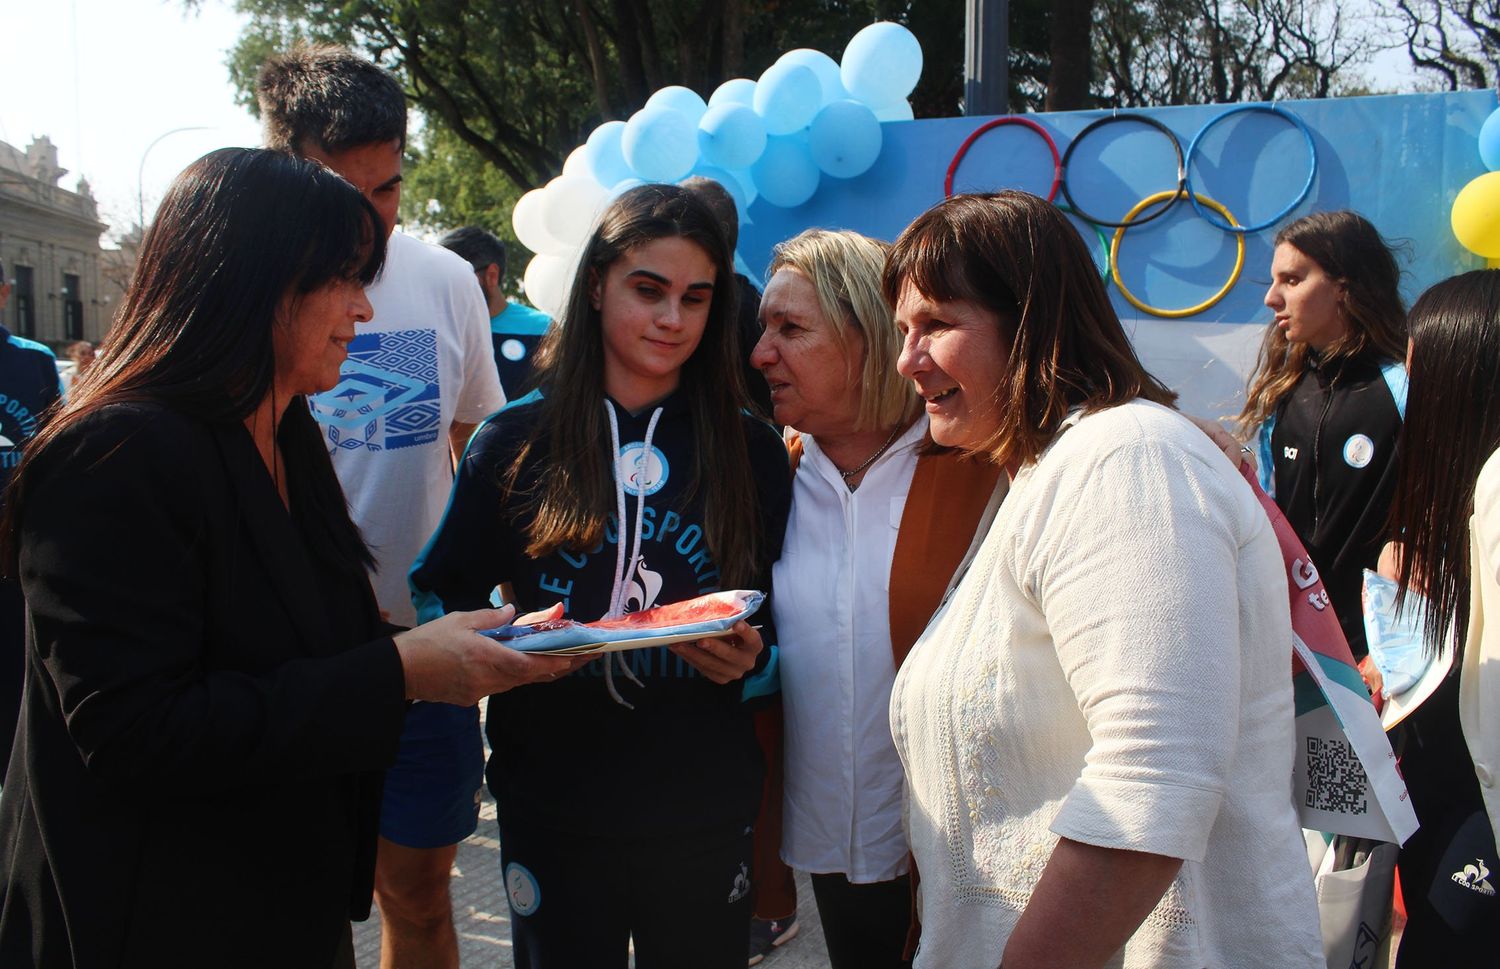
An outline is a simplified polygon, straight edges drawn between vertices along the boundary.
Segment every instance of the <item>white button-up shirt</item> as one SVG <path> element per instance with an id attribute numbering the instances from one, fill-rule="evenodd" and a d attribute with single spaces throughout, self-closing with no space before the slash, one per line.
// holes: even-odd
<path id="1" fill-rule="evenodd" d="M 803 435 L 804 453 L 795 475 L 790 516 L 782 556 L 774 568 L 774 613 L 779 640 L 786 729 L 783 858 L 793 868 L 816 873 L 841 873 L 857 884 L 888 880 L 906 872 L 908 847 L 902 828 L 903 771 L 891 738 L 888 711 L 895 671 L 889 627 L 888 590 L 896 537 L 928 420 L 924 415 L 867 469 L 858 490 L 850 493 L 838 470 L 810 436 Z"/>

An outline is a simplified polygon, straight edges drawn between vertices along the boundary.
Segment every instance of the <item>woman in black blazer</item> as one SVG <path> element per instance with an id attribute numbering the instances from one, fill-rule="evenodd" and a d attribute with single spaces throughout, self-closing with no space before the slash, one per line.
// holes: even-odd
<path id="1" fill-rule="evenodd" d="M 319 165 L 269 151 L 225 149 L 197 161 L 173 184 L 144 243 L 132 288 L 95 367 L 32 443 L 15 478 L 0 534 L 6 561 L 18 571 L 30 608 L 26 680 L 19 734 L 0 800 L 0 965 L 8 967 L 353 966 L 348 920 L 368 916 L 382 770 L 393 760 L 408 699 L 463 702 L 570 670 L 574 661 L 514 653 L 474 632 L 510 620 L 509 609 L 459 614 L 401 633 L 381 622 L 366 575 L 372 561 L 353 523 L 303 396 L 334 386 L 356 322 L 370 319 L 363 289 L 382 265 L 384 234 L 374 210 L 356 189 Z"/>

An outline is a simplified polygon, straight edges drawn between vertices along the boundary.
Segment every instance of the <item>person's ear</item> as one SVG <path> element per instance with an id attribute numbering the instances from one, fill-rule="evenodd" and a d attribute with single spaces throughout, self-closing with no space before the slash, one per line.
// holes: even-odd
<path id="1" fill-rule="evenodd" d="M 602 310 L 602 281 L 597 269 L 590 268 L 588 280 L 589 297 L 592 308 L 597 312 Z"/>
<path id="2" fill-rule="evenodd" d="M 501 274 L 498 264 L 491 263 L 482 270 L 484 286 L 487 293 L 494 290 L 499 287 Z"/>

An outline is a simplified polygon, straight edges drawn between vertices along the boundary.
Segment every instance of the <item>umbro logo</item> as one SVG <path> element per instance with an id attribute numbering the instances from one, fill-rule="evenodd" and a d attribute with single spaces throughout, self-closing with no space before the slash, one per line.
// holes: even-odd
<path id="1" fill-rule="evenodd" d="M 1475 863 L 1466 865 L 1462 870 L 1454 872 L 1451 876 L 1452 881 L 1458 884 L 1487 896 L 1492 896 L 1496 894 L 1494 887 L 1487 881 L 1490 871 L 1481 859 L 1476 858 Z"/>

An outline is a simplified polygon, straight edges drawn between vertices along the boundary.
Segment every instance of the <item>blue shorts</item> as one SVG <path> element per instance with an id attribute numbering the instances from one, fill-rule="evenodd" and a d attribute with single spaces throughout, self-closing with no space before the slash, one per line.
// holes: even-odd
<path id="1" fill-rule="evenodd" d="M 386 774 L 379 832 L 385 838 L 402 846 L 419 849 L 443 847 L 460 843 L 477 829 L 484 761 L 478 706 L 463 707 L 437 702 L 417 702 L 408 709 L 396 764 Z"/>

